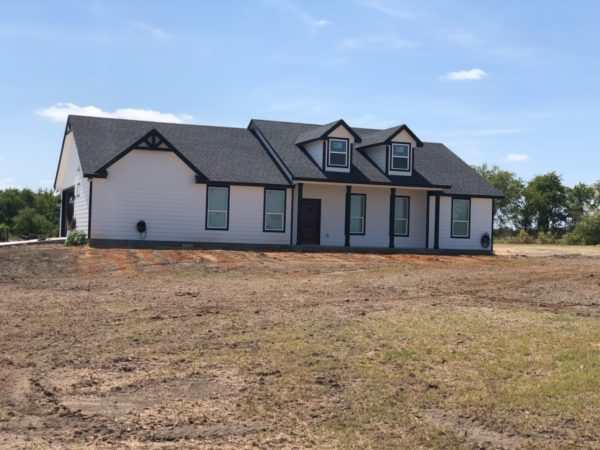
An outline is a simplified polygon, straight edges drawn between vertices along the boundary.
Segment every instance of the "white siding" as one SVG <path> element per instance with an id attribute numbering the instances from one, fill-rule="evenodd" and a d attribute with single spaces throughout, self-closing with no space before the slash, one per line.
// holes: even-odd
<path id="1" fill-rule="evenodd" d="M 55 188 L 59 191 L 73 187 L 75 187 L 74 217 L 76 222 L 76 228 L 83 231 L 87 234 L 88 230 L 89 192 L 89 180 L 83 176 L 77 149 L 72 132 L 65 137 L 64 146 L 61 159 Z M 77 195 L 77 184 L 80 183 L 79 195 Z"/>
<path id="2" fill-rule="evenodd" d="M 317 165 L 322 169 L 323 167 L 323 141 L 316 141 L 305 145 L 305 149 Z"/>
<path id="3" fill-rule="evenodd" d="M 483 234 L 488 233 L 491 237 L 492 233 L 492 199 L 482 198 L 471 198 L 471 207 L 470 238 L 451 238 L 451 209 L 452 201 L 451 197 L 443 196 L 440 200 L 440 226 L 439 245 L 440 249 L 487 250 L 481 247 L 480 241 Z"/>
<path id="4" fill-rule="evenodd" d="M 353 194 L 366 194 L 366 212 L 365 235 L 350 235 L 350 247 L 389 247 L 389 223 L 390 187 L 369 187 L 355 186 L 351 189 Z M 321 199 L 321 245 L 330 245 L 343 246 L 345 242 L 345 186 L 338 186 L 315 184 L 305 184 L 303 197 Z M 425 248 L 426 198 L 426 191 L 403 189 L 396 189 L 396 196 L 410 196 L 409 237 L 395 237 L 394 245 L 398 248 Z"/>
<path id="5" fill-rule="evenodd" d="M 205 230 L 206 185 L 195 183 L 195 175 L 174 153 L 143 150 L 134 150 L 109 168 L 107 179 L 94 179 L 92 209 L 92 238 L 97 239 L 114 239 L 137 240 L 141 238 L 136 229 L 136 224 L 140 219 L 147 222 L 147 241 L 174 241 L 273 244 L 289 244 L 291 191 L 287 190 L 286 219 L 286 229 L 285 233 L 263 232 L 263 203 L 264 189 L 260 187 L 230 186 L 229 230 Z"/>
<path id="6" fill-rule="evenodd" d="M 366 210 L 365 235 L 350 235 L 350 245 L 355 246 L 378 247 L 389 247 L 389 234 L 390 188 L 352 187 L 352 194 L 366 194 Z M 342 222 L 345 217 L 342 216 Z"/>
<path id="7" fill-rule="evenodd" d="M 426 209 L 427 193 L 423 190 L 396 189 L 396 196 L 410 196 L 409 229 L 409 236 L 405 237 L 395 237 L 394 244 L 396 248 L 426 248 Z"/>
<path id="8" fill-rule="evenodd" d="M 303 198 L 321 199 L 321 226 L 320 233 L 321 245 L 339 246 L 343 246 L 345 242 L 345 191 L 346 189 L 344 185 L 333 185 L 311 184 L 304 184 Z"/>

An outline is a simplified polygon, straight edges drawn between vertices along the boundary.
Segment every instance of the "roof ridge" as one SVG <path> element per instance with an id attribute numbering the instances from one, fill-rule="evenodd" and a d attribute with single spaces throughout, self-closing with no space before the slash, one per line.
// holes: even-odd
<path id="1" fill-rule="evenodd" d="M 185 126 L 196 127 L 212 128 L 227 129 L 242 130 L 247 131 L 246 127 L 223 126 L 217 125 L 196 124 L 188 123 L 178 123 L 174 122 L 154 121 L 150 120 L 130 119 L 111 117 L 93 116 L 89 115 L 69 114 L 67 121 L 71 118 L 78 118 L 89 119 L 118 121 L 125 122 L 132 122 L 165 125 Z"/>

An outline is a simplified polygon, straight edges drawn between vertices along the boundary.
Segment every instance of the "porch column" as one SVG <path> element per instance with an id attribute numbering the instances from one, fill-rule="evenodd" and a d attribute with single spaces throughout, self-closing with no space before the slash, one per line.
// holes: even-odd
<path id="1" fill-rule="evenodd" d="M 394 248 L 394 244 L 395 232 L 394 228 L 395 222 L 395 200 L 396 188 L 390 188 L 390 205 L 389 228 L 389 248 Z"/>
<path id="2" fill-rule="evenodd" d="M 440 202 L 440 193 L 436 191 L 435 196 L 435 216 L 434 239 L 434 249 L 439 249 L 439 224 Z"/>
<path id="3" fill-rule="evenodd" d="M 350 247 L 350 218 L 351 198 L 351 194 L 352 186 L 346 186 L 346 194 L 345 217 L 345 247 Z"/>
<path id="4" fill-rule="evenodd" d="M 301 245 L 302 241 L 302 209 L 303 187 L 303 183 L 298 183 L 298 196 L 297 227 L 297 245 Z"/>

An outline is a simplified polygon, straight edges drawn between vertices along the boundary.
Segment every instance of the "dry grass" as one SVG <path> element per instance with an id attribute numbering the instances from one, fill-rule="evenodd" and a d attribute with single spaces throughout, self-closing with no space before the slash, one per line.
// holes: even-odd
<path id="1" fill-rule="evenodd" d="M 401 255 L 308 254 L 207 251 L 154 251 L 71 249 L 44 247 L 0 251 L 0 307 L 2 354 L 0 358 L 0 448 L 88 447 L 175 448 L 490 448 L 599 448 L 600 441 L 600 258 L 587 257 L 436 257 Z"/>

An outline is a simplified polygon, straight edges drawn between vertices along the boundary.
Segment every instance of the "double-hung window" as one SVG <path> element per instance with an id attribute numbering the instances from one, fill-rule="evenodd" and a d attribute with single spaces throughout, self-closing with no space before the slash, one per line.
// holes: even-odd
<path id="1" fill-rule="evenodd" d="M 470 199 L 452 198 L 452 238 L 468 238 L 470 235 Z"/>
<path id="2" fill-rule="evenodd" d="M 351 194 L 350 213 L 350 234 L 365 235 L 365 224 L 366 202 L 366 194 Z"/>
<path id="3" fill-rule="evenodd" d="M 286 191 L 282 189 L 265 189 L 264 200 L 264 226 L 263 231 L 272 231 L 281 232 L 285 231 L 285 215 L 286 195 Z"/>
<path id="4" fill-rule="evenodd" d="M 390 170 L 397 171 L 410 171 L 410 149 L 411 149 L 409 144 L 392 144 L 390 162 L 391 160 Z"/>
<path id="5" fill-rule="evenodd" d="M 410 198 L 403 196 L 395 196 L 394 215 L 394 236 L 403 236 L 405 237 L 409 235 L 409 218 Z"/>
<path id="6" fill-rule="evenodd" d="M 344 139 L 329 139 L 329 147 L 328 154 L 327 165 L 333 167 L 344 167 L 344 168 L 349 166 L 349 156 L 348 141 Z"/>
<path id="7" fill-rule="evenodd" d="M 229 187 L 209 186 L 207 188 L 206 219 L 206 229 L 216 229 L 227 230 L 229 221 Z"/>

